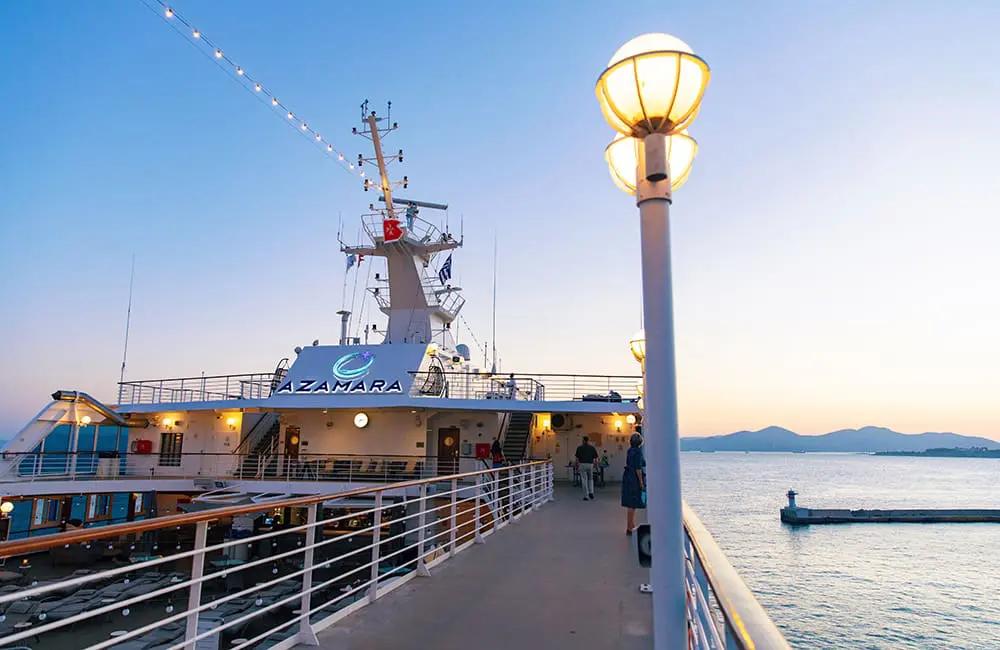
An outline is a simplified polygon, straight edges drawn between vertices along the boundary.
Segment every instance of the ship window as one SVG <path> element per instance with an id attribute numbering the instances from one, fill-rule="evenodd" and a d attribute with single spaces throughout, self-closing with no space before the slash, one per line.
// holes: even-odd
<path id="1" fill-rule="evenodd" d="M 168 466 L 177 467 L 181 465 L 181 458 L 183 442 L 183 432 L 162 432 L 159 461 L 159 466 Z"/>
<path id="2" fill-rule="evenodd" d="M 97 495 L 89 495 L 88 512 L 87 518 L 90 521 L 109 519 L 111 514 L 111 494 L 101 494 Z"/>
<path id="3" fill-rule="evenodd" d="M 40 498 L 35 501 L 35 508 L 32 526 L 42 526 L 53 523 L 59 522 L 62 502 L 57 499 L 50 499 Z"/>
<path id="4" fill-rule="evenodd" d="M 141 493 L 134 493 L 134 514 L 143 514 L 145 511 L 144 502 L 145 498 L 145 494 Z"/>

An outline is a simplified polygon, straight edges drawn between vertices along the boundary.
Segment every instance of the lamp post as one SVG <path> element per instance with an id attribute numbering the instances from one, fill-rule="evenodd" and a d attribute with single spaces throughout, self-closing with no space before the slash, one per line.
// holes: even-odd
<path id="1" fill-rule="evenodd" d="M 697 149 L 693 140 L 683 132 L 696 116 L 710 74 L 708 66 L 686 43 L 666 34 L 645 34 L 629 41 L 616 52 L 597 81 L 596 93 L 606 120 L 620 135 L 605 151 L 615 183 L 636 197 L 640 218 L 644 329 L 644 430 L 649 468 L 648 487 L 653 563 L 650 580 L 656 589 L 653 595 L 654 647 L 658 650 L 688 648 L 680 468 L 669 234 L 669 207 L 672 193 L 686 178 Z"/>

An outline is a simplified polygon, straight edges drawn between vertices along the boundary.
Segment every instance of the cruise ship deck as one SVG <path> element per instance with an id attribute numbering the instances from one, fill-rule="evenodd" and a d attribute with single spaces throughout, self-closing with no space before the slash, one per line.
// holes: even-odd
<path id="1" fill-rule="evenodd" d="M 597 486 L 596 501 L 586 501 L 566 482 L 557 487 L 554 463 L 541 459 L 503 467 L 294 496 L 274 495 L 263 501 L 211 507 L 195 511 L 0 542 L 0 556 L 6 563 L 0 595 L 0 647 L 60 650 L 71 637 L 78 648 L 131 650 L 345 648 L 465 648 L 473 638 L 478 648 L 523 647 L 652 648 L 654 601 L 638 587 L 649 578 L 638 559 L 636 538 L 625 537 L 617 485 Z M 684 508 L 684 582 L 690 650 L 787 650 L 788 644 L 692 510 Z"/>
<path id="2" fill-rule="evenodd" d="M 637 587 L 649 579 L 649 571 L 638 566 L 634 539 L 624 535 L 624 516 L 616 484 L 597 490 L 594 501 L 583 502 L 579 490 L 564 484 L 555 490 L 555 502 L 546 504 L 543 515 L 526 518 L 518 525 L 434 570 L 432 579 L 413 581 L 319 635 L 320 647 L 331 650 L 392 650 L 434 648 L 438 650 L 465 650 L 475 638 L 478 650 L 505 650 L 512 647 L 533 648 L 565 648 L 574 647 L 631 650 L 652 648 L 652 608 L 650 595 L 641 593 Z"/>

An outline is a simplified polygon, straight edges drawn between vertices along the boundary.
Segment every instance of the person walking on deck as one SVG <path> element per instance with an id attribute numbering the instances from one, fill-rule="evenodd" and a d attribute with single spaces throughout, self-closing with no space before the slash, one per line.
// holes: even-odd
<path id="1" fill-rule="evenodd" d="M 491 448 L 492 465 L 494 469 L 503 467 L 505 462 L 505 458 L 503 453 L 501 444 L 498 438 L 494 438 Z"/>
<path id="2" fill-rule="evenodd" d="M 630 447 L 627 453 L 626 463 L 622 480 L 621 503 L 627 510 L 627 522 L 626 535 L 631 535 L 636 526 L 635 521 L 636 509 L 646 509 L 645 489 L 645 464 L 644 455 L 641 447 L 643 440 L 641 434 L 635 433 L 630 437 Z"/>
<path id="3" fill-rule="evenodd" d="M 598 458 L 598 453 L 595 447 L 589 444 L 589 438 L 584 435 L 581 445 L 576 449 L 575 458 L 579 473 L 584 494 L 584 500 L 592 500 L 594 497 L 594 474 L 595 468 Z"/>

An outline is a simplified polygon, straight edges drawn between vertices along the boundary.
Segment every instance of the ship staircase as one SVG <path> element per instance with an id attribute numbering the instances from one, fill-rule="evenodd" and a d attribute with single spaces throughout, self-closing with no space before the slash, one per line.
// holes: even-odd
<path id="1" fill-rule="evenodd" d="M 511 463 L 520 463 L 526 458 L 530 436 L 533 413 L 513 412 L 504 415 L 507 421 L 502 430 L 504 431 L 501 443 L 505 460 Z"/>
<path id="2" fill-rule="evenodd" d="M 274 478 L 277 473 L 277 458 L 276 454 L 278 445 L 280 428 L 279 414 L 275 412 L 264 413 L 262 418 L 254 425 L 234 452 L 242 458 L 236 472 L 236 478 L 253 479 Z"/>

